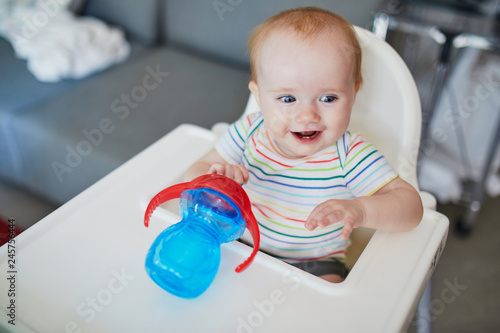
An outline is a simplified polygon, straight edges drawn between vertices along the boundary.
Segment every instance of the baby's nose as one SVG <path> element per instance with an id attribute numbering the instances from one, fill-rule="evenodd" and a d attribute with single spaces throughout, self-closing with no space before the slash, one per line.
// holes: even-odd
<path id="1" fill-rule="evenodd" d="M 299 108 L 296 114 L 295 121 L 300 124 L 304 124 L 318 122 L 320 121 L 320 116 L 317 107 L 314 105 L 308 105 L 303 107 Z"/>

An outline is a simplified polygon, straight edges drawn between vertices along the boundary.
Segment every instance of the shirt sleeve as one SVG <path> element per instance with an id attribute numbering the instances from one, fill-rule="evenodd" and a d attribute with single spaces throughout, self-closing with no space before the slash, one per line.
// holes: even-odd
<path id="1" fill-rule="evenodd" d="M 245 115 L 237 121 L 229 126 L 228 130 L 225 132 L 217 142 L 215 148 L 221 157 L 229 164 L 243 164 L 243 154 L 246 142 L 251 133 L 250 131 L 259 120 L 262 117 L 260 113 L 253 113 L 255 114 Z"/>
<path id="2" fill-rule="evenodd" d="M 390 165 L 385 157 L 359 133 L 352 133 L 347 132 L 338 143 L 340 150 L 345 152 L 343 163 L 344 175 L 347 186 L 356 197 L 361 196 L 370 196 L 378 190 L 394 179 L 398 177 L 397 173 Z"/>

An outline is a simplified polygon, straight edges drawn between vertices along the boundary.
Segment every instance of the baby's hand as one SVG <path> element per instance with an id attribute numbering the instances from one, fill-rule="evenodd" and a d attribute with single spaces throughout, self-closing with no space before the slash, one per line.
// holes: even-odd
<path id="1" fill-rule="evenodd" d="M 343 239 L 347 239 L 354 228 L 362 227 L 366 223 L 364 206 L 358 201 L 354 199 L 352 200 L 338 200 L 332 199 L 324 202 L 317 206 L 310 214 L 305 224 L 306 229 L 313 230 L 317 227 L 326 227 L 338 222 L 342 222 L 344 226 L 340 236 Z"/>
<path id="2" fill-rule="evenodd" d="M 218 163 L 214 163 L 210 168 L 206 174 L 216 174 L 225 176 L 234 180 L 239 184 L 244 184 L 248 182 L 249 176 L 249 172 L 244 166 L 240 165 L 235 165 Z"/>

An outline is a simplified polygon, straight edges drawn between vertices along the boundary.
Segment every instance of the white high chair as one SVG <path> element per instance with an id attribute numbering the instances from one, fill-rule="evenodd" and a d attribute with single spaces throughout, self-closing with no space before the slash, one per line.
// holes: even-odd
<path id="1" fill-rule="evenodd" d="M 408 327 L 446 241 L 448 219 L 434 210 L 435 203 L 429 195 L 422 195 L 426 206 L 422 223 L 412 231 L 401 233 L 375 232 L 344 282 L 337 284 L 329 283 L 260 252 L 249 268 L 240 274 L 234 272 L 235 267 L 248 257 L 252 249 L 236 241 L 222 246 L 222 258 L 218 273 L 209 289 L 196 299 L 188 300 L 176 297 L 164 291 L 151 280 L 144 269 L 146 254 L 152 243 L 161 231 L 180 220 L 179 216 L 162 207 L 156 209 L 146 229 L 142 223 L 147 202 L 159 191 L 182 180 L 183 173 L 190 165 L 213 148 L 217 133 L 192 125 L 182 125 L 16 238 L 16 255 L 20 259 L 13 264 L 4 245 L 0 252 L 0 271 L 14 275 L 16 295 L 9 296 L 8 283 L 0 283 L 0 331 L 13 332 L 242 332 L 402 332 Z M 418 96 L 412 77 L 400 58 L 390 46 L 365 30 L 357 28 L 363 49 L 363 71 L 365 83 L 357 98 L 351 129 L 363 132 L 381 150 L 404 179 L 417 186 L 415 173 L 420 131 L 420 108 Z M 7 310 L 13 299 L 16 305 L 16 326 L 10 325 Z M 250 98 L 247 112 L 254 109 L 254 101 Z"/>

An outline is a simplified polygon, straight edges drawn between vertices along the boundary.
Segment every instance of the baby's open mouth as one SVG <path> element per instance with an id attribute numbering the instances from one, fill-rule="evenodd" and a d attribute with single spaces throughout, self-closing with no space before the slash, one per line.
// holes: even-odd
<path id="1" fill-rule="evenodd" d="M 296 137 L 302 140 L 310 140 L 315 138 L 322 132 L 318 131 L 306 131 L 302 132 L 292 132 Z"/>

